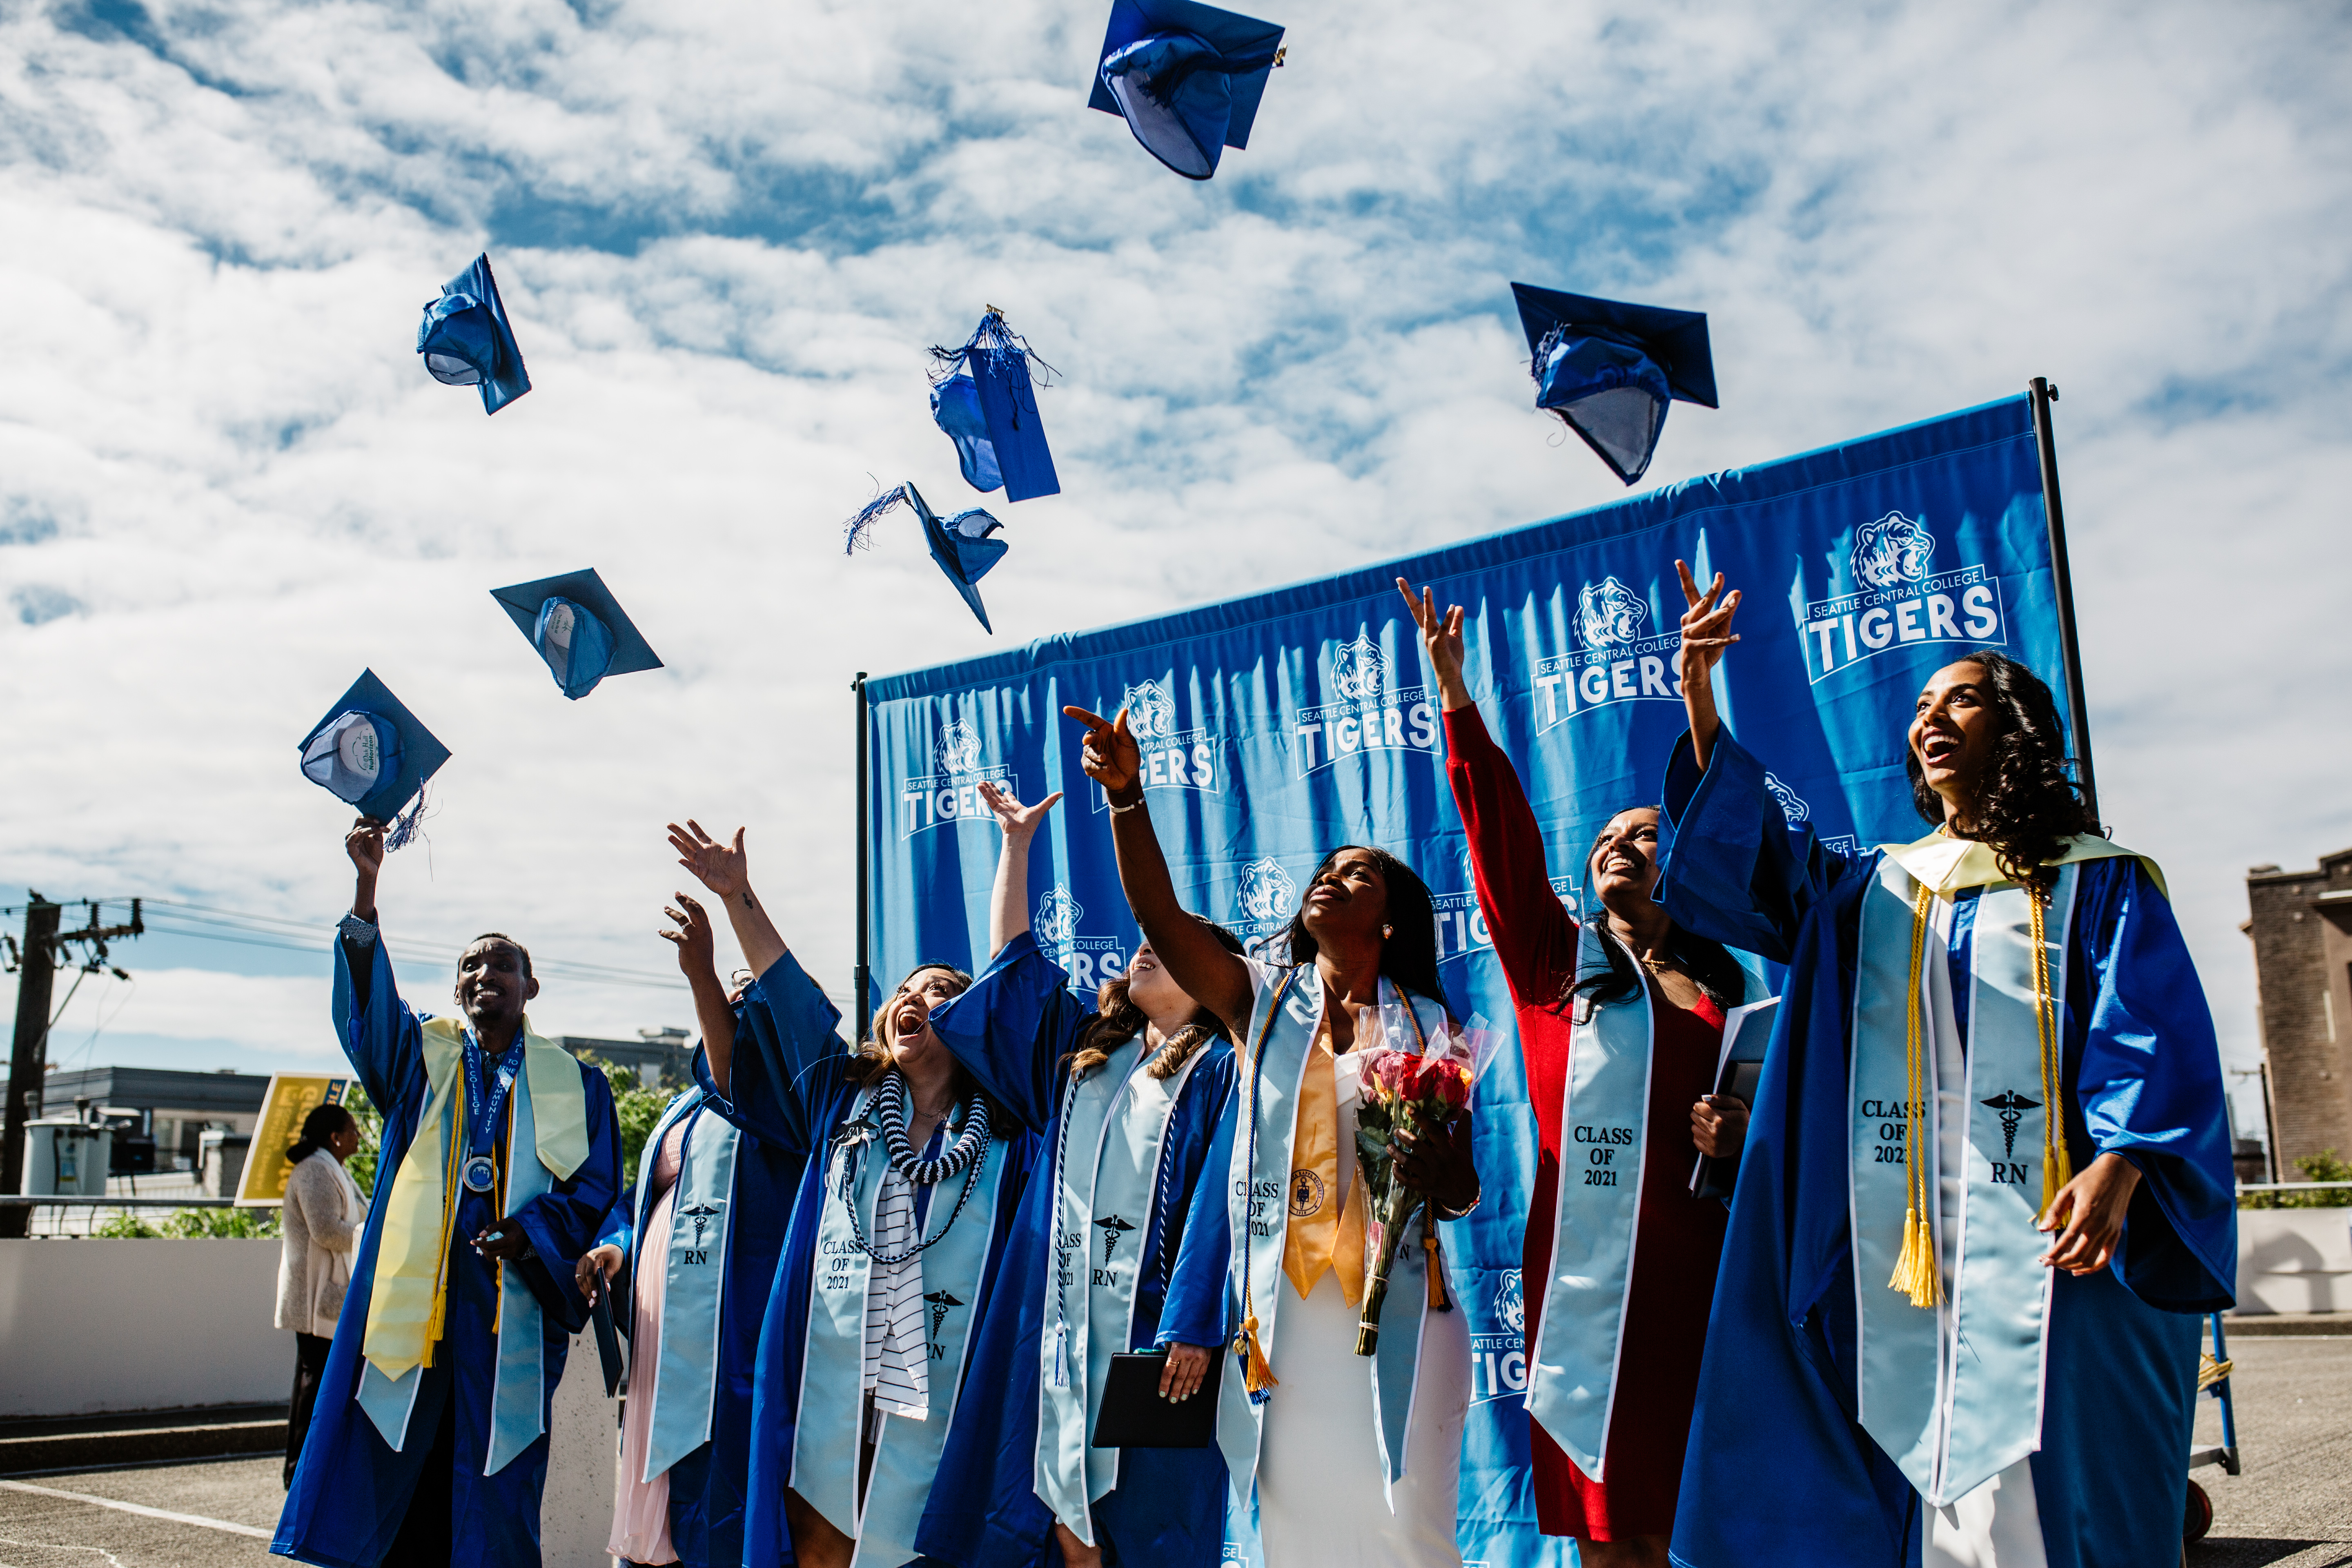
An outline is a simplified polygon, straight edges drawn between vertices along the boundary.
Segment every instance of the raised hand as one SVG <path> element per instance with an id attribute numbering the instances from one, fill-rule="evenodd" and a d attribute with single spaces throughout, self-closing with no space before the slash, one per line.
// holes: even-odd
<path id="1" fill-rule="evenodd" d="M 1464 625 L 1466 612 L 1462 605 L 1450 605 L 1441 617 L 1434 605 L 1433 589 L 1425 587 L 1417 599 L 1406 579 L 1400 577 L 1395 582 L 1421 631 L 1423 645 L 1436 676 L 1443 707 L 1448 712 L 1472 704 L 1463 678 L 1462 666 L 1465 650 Z"/>
<path id="2" fill-rule="evenodd" d="M 373 923 L 376 918 L 374 895 L 377 882 L 384 860 L 386 823 L 382 819 L 363 816 L 358 818 L 344 838 L 347 854 L 355 867 L 355 891 L 352 909 L 354 916 Z"/>
<path id="3" fill-rule="evenodd" d="M 744 828 L 737 827 L 730 846 L 711 838 L 697 821 L 690 819 L 684 828 L 674 823 L 667 826 L 668 843 L 678 854 L 680 866 L 689 870 L 710 892 L 725 900 L 749 890 L 748 858 L 744 847 Z"/>
<path id="4" fill-rule="evenodd" d="M 1679 559 L 1675 563 L 1688 607 L 1680 621 L 1681 640 L 1677 674 L 1686 684 L 1694 674 L 1704 680 L 1725 649 L 1741 638 L 1727 630 L 1742 596 L 1737 588 L 1726 595 L 1724 575 L 1718 571 L 1704 594 L 1700 592 L 1688 563 Z"/>
<path id="5" fill-rule="evenodd" d="M 1740 639 L 1728 629 L 1742 595 L 1738 589 L 1725 594 L 1725 579 L 1720 572 L 1702 595 L 1687 563 L 1678 559 L 1675 565 L 1687 606 L 1680 623 L 1682 639 L 1677 654 L 1677 675 L 1687 714 L 1695 761 L 1702 770 L 1707 766 L 1721 723 L 1712 690 L 1711 671 L 1726 647 Z"/>
<path id="6" fill-rule="evenodd" d="M 1063 792 L 1055 791 L 1035 805 L 1024 806 L 1008 792 L 991 782 L 983 781 L 977 786 L 981 798 L 993 814 L 1007 839 L 1025 839 L 1034 834 L 1052 807 L 1063 798 Z"/>
<path id="7" fill-rule="evenodd" d="M 676 924 L 676 929 L 662 929 L 656 933 L 677 946 L 679 967 L 690 981 L 704 974 L 715 978 L 715 934 L 710 921 L 702 906 L 690 897 L 680 892 L 674 894 L 679 907 L 666 907 L 664 911 Z"/>
<path id="8" fill-rule="evenodd" d="M 1139 782 L 1141 769 L 1139 751 L 1130 729 L 1128 710 L 1122 707 L 1115 721 L 1107 721 L 1086 709 L 1064 707 L 1065 715 L 1088 727 L 1082 754 L 1082 769 L 1099 784 L 1116 805 L 1141 795 Z"/>

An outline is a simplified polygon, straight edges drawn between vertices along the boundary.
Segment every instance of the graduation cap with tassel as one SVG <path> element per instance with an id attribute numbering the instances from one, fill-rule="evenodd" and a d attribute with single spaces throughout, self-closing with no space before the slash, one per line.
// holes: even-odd
<path id="1" fill-rule="evenodd" d="M 424 808 L 426 781 L 449 759 L 450 752 L 370 669 L 366 669 L 299 743 L 302 774 L 367 816 L 390 823 L 386 851 L 399 850 L 416 837 Z"/>
<path id="2" fill-rule="evenodd" d="M 1043 380 L 1055 374 L 1006 323 L 1003 311 L 991 304 L 970 339 L 958 349 L 933 346 L 931 407 L 936 424 L 954 441 L 964 480 L 982 493 L 1003 489 L 1009 502 L 1059 493 L 1060 489 L 1035 400 L 1031 367 L 1034 363 Z"/>
<path id="3" fill-rule="evenodd" d="M 1672 400 L 1683 400 L 1711 408 L 1718 406 L 1705 314 L 1579 296 L 1514 282 L 1513 289 L 1532 355 L 1529 371 L 1538 386 L 1537 408 L 1556 413 L 1629 487 L 1638 481 L 1651 462 Z"/>
<path id="4" fill-rule="evenodd" d="M 984 629 L 993 634 L 976 584 L 1007 554 L 1008 544 L 989 536 L 1003 525 L 983 510 L 972 509 L 942 521 L 927 504 L 910 481 L 882 493 L 850 518 L 845 525 L 845 553 L 869 547 L 872 524 L 902 503 L 911 508 L 920 521 L 932 559 L 954 586 Z"/>

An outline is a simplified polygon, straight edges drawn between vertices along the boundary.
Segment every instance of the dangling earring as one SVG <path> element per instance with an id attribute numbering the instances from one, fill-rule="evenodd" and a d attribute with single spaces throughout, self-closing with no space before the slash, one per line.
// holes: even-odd
<path id="1" fill-rule="evenodd" d="M 1393 936 L 1393 926 L 1384 924 L 1383 929 L 1383 938 L 1386 939 Z"/>

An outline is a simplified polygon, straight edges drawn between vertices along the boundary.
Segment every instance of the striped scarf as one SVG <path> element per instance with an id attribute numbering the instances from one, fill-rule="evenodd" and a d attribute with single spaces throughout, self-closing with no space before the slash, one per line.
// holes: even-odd
<path id="1" fill-rule="evenodd" d="M 987 1152 L 991 1130 L 985 1100 L 975 1096 L 966 1108 L 962 1131 L 953 1146 L 939 1159 L 917 1160 L 908 1136 L 905 1079 L 893 1070 L 877 1086 L 872 1114 L 881 1128 L 889 1163 L 877 1194 L 873 1238 L 857 1237 L 871 1259 L 865 1324 L 862 1387 L 872 1392 L 877 1408 L 917 1421 L 928 1418 L 929 1347 L 923 1322 L 925 1306 L 920 1254 L 953 1226 L 971 1191 L 969 1180 L 952 1213 L 933 1237 L 923 1238 L 916 1223 L 915 1186 L 934 1186 L 975 1167 Z M 844 1189 L 855 1227 L 854 1176 L 845 1169 Z"/>

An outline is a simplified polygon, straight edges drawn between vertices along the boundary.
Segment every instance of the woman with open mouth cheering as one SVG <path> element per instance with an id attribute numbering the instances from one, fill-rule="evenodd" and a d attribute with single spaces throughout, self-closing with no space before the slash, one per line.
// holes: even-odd
<path id="1" fill-rule="evenodd" d="M 1679 666 L 1691 731 L 1670 757 L 1664 802 L 1673 834 L 1659 895 L 1676 923 L 1790 966 L 1766 1058 L 1728 1229 L 1674 1542 L 1675 1560 L 1692 1568 L 1739 1568 L 1759 1562 L 1959 1568 L 2138 1568 L 2178 1562 L 2202 1313 L 2230 1305 L 2234 1279 L 2234 1184 L 2211 1017 L 2155 864 L 2105 840 L 2074 781 L 2050 689 L 2020 663 L 1984 649 L 1927 675 L 1903 750 L 1916 806 L 1934 829 L 1917 841 L 1842 856 L 1783 815 L 1760 764 L 1722 729 L 1710 683 L 1739 600 L 1717 576 L 1705 593 L 1678 562 L 1687 602 Z"/>
<path id="2" fill-rule="evenodd" d="M 1357 1356 L 1359 1307 L 1365 1290 L 1365 1182 L 1356 1178 L 1355 1133 L 1361 1050 L 1378 1044 L 1412 1052 L 1441 1044 L 1452 1028 L 1438 975 L 1434 915 L 1427 888 L 1403 863 L 1379 848 L 1348 846 L 1325 857 L 1288 928 L 1281 963 L 1237 956 L 1181 906 L 1146 808 L 1138 748 L 1124 712 L 1114 721 L 1066 708 L 1087 730 L 1082 765 L 1108 794 L 1122 884 L 1146 939 L 1176 984 L 1219 1017 L 1239 1044 L 1227 1194 L 1231 1285 L 1242 1321 L 1220 1389 L 1218 1442 L 1241 1499 L 1255 1491 L 1257 1523 L 1267 1567 L 1442 1568 L 1461 1563 L 1455 1534 L 1461 1438 L 1470 1391 L 1469 1338 L 1463 1312 L 1430 1310 L 1430 1270 L 1443 1268 L 1427 1217 L 1418 1215 L 1398 1253 L 1375 1357 Z M 1443 1220 L 1465 1215 L 1479 1197 L 1466 1112 L 1441 1138 L 1397 1139 L 1395 1171 Z"/>
<path id="3" fill-rule="evenodd" d="M 1727 1009 L 1762 994 L 1723 945 L 1678 928 L 1655 901 L 1659 822 L 1654 805 L 1632 806 L 1609 819 L 1588 854 L 1584 879 L 1601 907 L 1580 922 L 1562 904 L 1549 879 L 1542 833 L 1509 758 L 1491 738 L 1463 679 L 1463 608 L 1440 613 L 1429 590 L 1416 597 L 1402 579 L 1397 584 L 1419 625 L 1443 701 L 1450 784 L 1466 831 L 1480 907 L 1512 995 L 1539 1143 L 1524 1246 L 1530 1435 L 1538 1521 L 1544 1534 L 1576 1537 L 1583 1568 L 1664 1568 L 1726 1224 L 1723 1202 L 1690 1192 L 1694 1155 L 1737 1156 L 1747 1116 L 1738 1100 L 1712 1096 Z"/>
<path id="4" fill-rule="evenodd" d="M 1209 1154 L 1234 1089 L 1234 1050 L 1218 1019 L 1181 989 L 1147 943 L 1088 1005 L 1072 991 L 1070 975 L 1030 930 L 1027 866 L 1033 836 L 1059 795 L 1027 808 L 985 782 L 979 790 L 1004 832 L 991 910 L 992 964 L 971 989 L 931 1016 L 934 1031 L 996 1100 L 1043 1128 L 1049 1158 L 1024 1196 L 1000 1289 L 990 1298 L 967 1378 L 990 1396 L 965 1402 L 950 1432 L 918 1544 L 927 1556 L 966 1568 L 1045 1562 L 1052 1540 L 1068 1568 L 1108 1563 L 1159 1568 L 1214 1568 L 1222 1554 L 1226 1471 L 1215 1447 L 1091 1447 L 1112 1354 L 1166 1348 L 1159 1394 L 1172 1402 L 1194 1399 L 1223 1335 L 1227 1248 L 1221 1170 L 1209 1170 Z M 1242 951 L 1232 934 L 1202 920 L 1200 928 L 1230 952 Z"/>
<path id="5" fill-rule="evenodd" d="M 852 1048 L 835 1032 L 840 1015 L 787 950 L 750 884 L 741 837 L 721 845 L 691 822 L 671 834 L 683 863 L 722 901 L 756 979 L 741 999 L 741 1025 L 731 1042 L 707 1033 L 696 1072 L 714 1108 L 763 1142 L 804 1157 L 791 1227 L 767 1305 L 754 1382 L 743 1561 L 747 1568 L 776 1568 L 790 1556 L 803 1568 L 899 1568 L 918 1555 L 913 1542 L 961 1388 L 976 1312 L 992 1288 L 1038 1139 L 983 1092 L 931 1031 L 930 1013 L 971 984 L 965 973 L 941 963 L 917 966 L 874 1016 L 871 1041 Z"/>

